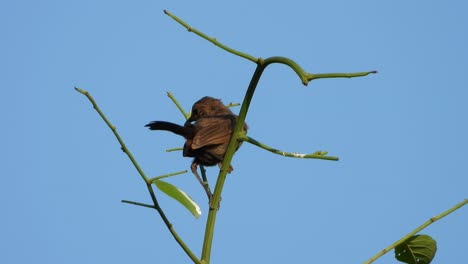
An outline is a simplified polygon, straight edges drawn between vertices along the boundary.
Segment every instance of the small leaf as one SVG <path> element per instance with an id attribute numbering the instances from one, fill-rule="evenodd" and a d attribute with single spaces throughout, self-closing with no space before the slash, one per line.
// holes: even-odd
<path id="1" fill-rule="evenodd" d="M 154 182 L 158 189 L 165 193 L 167 195 L 178 201 L 180 203 L 185 207 L 197 218 L 202 214 L 201 210 L 197 203 L 194 202 L 192 198 L 191 198 L 184 192 L 175 186 L 171 184 L 161 180 L 155 180 Z"/>
<path id="2" fill-rule="evenodd" d="M 395 248 L 395 258 L 400 261 L 405 263 L 412 264 L 429 264 L 434 257 L 437 249 L 436 241 L 431 237 L 427 235 L 415 235 L 405 241 L 396 247 Z"/>

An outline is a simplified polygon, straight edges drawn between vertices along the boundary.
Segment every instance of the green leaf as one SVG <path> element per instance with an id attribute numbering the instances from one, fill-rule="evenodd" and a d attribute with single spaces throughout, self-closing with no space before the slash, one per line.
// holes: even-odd
<path id="1" fill-rule="evenodd" d="M 201 210 L 197 203 L 194 202 L 192 198 L 191 198 L 184 192 L 175 186 L 171 184 L 161 180 L 155 180 L 154 182 L 158 189 L 162 191 L 162 192 L 176 200 L 189 210 L 197 219 L 201 214 Z"/>
<path id="2" fill-rule="evenodd" d="M 405 263 L 412 264 L 429 264 L 434 257 L 437 249 L 436 241 L 431 237 L 427 235 L 415 235 L 405 241 L 396 247 L 395 248 L 395 258 L 400 261 Z"/>

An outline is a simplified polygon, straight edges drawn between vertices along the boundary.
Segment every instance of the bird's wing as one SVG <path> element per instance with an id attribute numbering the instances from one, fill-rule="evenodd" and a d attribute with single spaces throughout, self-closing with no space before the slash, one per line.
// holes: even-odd
<path id="1" fill-rule="evenodd" d="M 197 131 L 194 137 L 191 145 L 192 149 L 197 149 L 205 146 L 212 145 L 216 145 L 220 144 L 227 143 L 230 139 L 233 127 L 233 121 L 231 117 L 219 116 L 221 117 L 208 117 L 199 119 L 196 123 Z"/>

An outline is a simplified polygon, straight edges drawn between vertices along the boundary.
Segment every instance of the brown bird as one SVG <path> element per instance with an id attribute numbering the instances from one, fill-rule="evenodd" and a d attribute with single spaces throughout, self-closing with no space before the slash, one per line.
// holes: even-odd
<path id="1" fill-rule="evenodd" d="M 233 114 L 231 110 L 222 103 L 221 100 L 206 96 L 202 98 L 193 105 L 190 118 L 185 122 L 184 126 L 164 121 L 153 121 L 144 126 L 152 130 L 166 130 L 182 136 L 186 139 L 183 150 L 183 157 L 195 157 L 191 165 L 191 170 L 205 190 L 210 200 L 212 194 L 207 184 L 205 184 L 197 172 L 198 165 L 209 166 L 213 166 L 217 164 L 221 168 L 223 159 L 235 125 L 237 121 L 237 115 Z M 242 131 L 247 132 L 248 127 L 245 123 Z M 229 167 L 229 173 L 233 170 L 232 166 Z"/>

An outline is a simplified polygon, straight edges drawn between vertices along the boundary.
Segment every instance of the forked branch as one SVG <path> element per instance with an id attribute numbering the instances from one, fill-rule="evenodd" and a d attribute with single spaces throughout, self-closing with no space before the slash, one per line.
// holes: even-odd
<path id="1" fill-rule="evenodd" d="M 121 146 L 121 148 L 127 155 L 142 178 L 145 182 L 149 193 L 153 202 L 154 206 L 149 205 L 141 203 L 134 202 L 123 200 L 122 202 L 145 207 L 153 208 L 158 211 L 159 214 L 167 227 L 174 238 L 181 247 L 192 260 L 195 263 L 201 263 L 195 254 L 189 248 L 178 234 L 160 206 L 158 201 L 154 193 L 152 186 L 153 179 L 149 179 L 145 174 L 131 153 L 128 149 L 118 133 L 115 126 L 111 124 L 111 123 L 100 109 L 90 93 L 82 89 L 75 87 L 76 91 L 86 96 L 91 103 L 92 103 L 93 107 L 108 126 L 112 131 L 114 135 L 117 139 Z M 182 172 L 178 172 L 174 174 L 178 174 Z"/>

